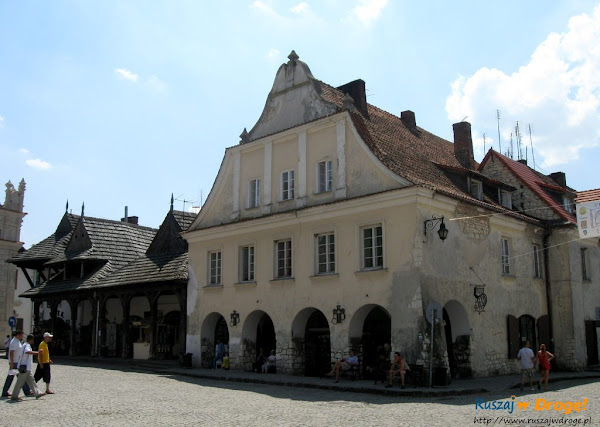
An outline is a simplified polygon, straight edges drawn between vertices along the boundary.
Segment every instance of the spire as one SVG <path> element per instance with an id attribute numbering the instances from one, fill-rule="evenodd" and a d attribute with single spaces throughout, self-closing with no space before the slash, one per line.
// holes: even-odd
<path id="1" fill-rule="evenodd" d="M 68 214 L 69 204 L 68 200 L 67 198 L 65 209 L 65 214 Z"/>
<path id="2" fill-rule="evenodd" d="M 288 55 L 288 59 L 291 61 L 295 61 L 299 59 L 299 57 L 296 53 L 295 50 L 292 50 L 290 54 Z"/>
<path id="3" fill-rule="evenodd" d="M 243 131 L 240 135 L 240 143 L 244 143 L 248 142 L 249 139 L 247 130 L 245 127 Z"/>
<path id="4" fill-rule="evenodd" d="M 83 201 L 81 211 L 81 217 L 84 217 L 84 211 L 85 205 Z"/>
<path id="5" fill-rule="evenodd" d="M 174 209 L 174 199 L 173 192 L 171 196 L 170 207 L 170 212 L 172 213 Z"/>

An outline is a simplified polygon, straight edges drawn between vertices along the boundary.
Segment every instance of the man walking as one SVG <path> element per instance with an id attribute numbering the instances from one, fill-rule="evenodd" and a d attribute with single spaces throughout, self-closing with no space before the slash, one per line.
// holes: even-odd
<path id="1" fill-rule="evenodd" d="M 521 371 L 522 375 L 521 384 L 520 390 L 523 391 L 526 377 L 528 376 L 530 384 L 531 390 L 534 390 L 533 383 L 534 370 L 534 366 L 536 358 L 533 352 L 530 347 L 530 342 L 526 340 L 524 347 L 519 350 L 517 357 L 521 362 Z"/>
<path id="2" fill-rule="evenodd" d="M 51 372 L 50 366 L 53 362 L 50 358 L 48 343 L 53 339 L 53 335 L 46 331 L 43 336 L 43 341 L 39 344 L 38 351 L 38 365 L 35 372 L 34 379 L 36 383 L 42 378 L 46 386 L 46 394 L 54 394 L 54 392 L 50 390 Z"/>
<path id="3" fill-rule="evenodd" d="M 38 399 L 44 395 L 39 389 L 34 381 L 32 373 L 33 355 L 37 355 L 39 353 L 31 349 L 34 341 L 34 335 L 30 334 L 27 337 L 27 342 L 22 347 L 21 353 L 18 364 L 19 366 L 19 372 L 18 377 L 11 400 L 15 401 L 22 400 L 19 397 L 20 388 L 26 383 L 33 389 L 36 399 Z"/>
<path id="4" fill-rule="evenodd" d="M 13 369 L 18 369 L 18 365 L 22 347 L 21 341 L 23 338 L 24 333 L 20 330 L 13 332 L 13 337 L 9 345 L 8 355 L 9 363 L 9 371 Z M 2 397 L 8 397 L 12 395 L 9 391 L 11 385 L 13 381 L 13 375 L 8 375 L 5 381 L 4 386 L 2 392 Z M 25 395 L 30 395 L 30 390 L 26 383 L 23 387 L 23 391 Z M 13 391 L 17 391 L 16 387 Z"/>

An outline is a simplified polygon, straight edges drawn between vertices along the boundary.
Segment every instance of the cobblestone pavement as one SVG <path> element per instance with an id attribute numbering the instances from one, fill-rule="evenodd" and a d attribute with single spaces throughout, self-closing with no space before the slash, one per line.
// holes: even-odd
<path id="1" fill-rule="evenodd" d="M 29 397 L 22 402 L 10 402 L 5 399 L 0 400 L 0 425 L 17 426 L 41 425 L 64 426 L 103 426 L 206 425 L 233 426 L 258 425 L 262 426 L 281 425 L 302 426 L 307 425 L 328 426 L 441 426 L 508 425 L 501 417 L 508 419 L 547 418 L 564 419 L 561 424 L 576 419 L 589 420 L 587 425 L 600 426 L 600 380 L 574 380 L 551 384 L 550 391 L 543 393 L 537 391 L 516 392 L 516 402 L 529 402 L 529 408 L 520 411 L 515 404 L 512 415 L 506 410 L 476 409 L 476 400 L 481 397 L 486 402 L 502 400 L 502 405 L 511 404 L 509 393 L 501 392 L 482 395 L 429 398 L 403 398 L 257 384 L 234 383 L 174 375 L 162 375 L 105 365 L 90 367 L 57 365 L 53 365 L 53 384 L 56 394 L 42 397 L 39 401 Z M 587 397 L 586 410 L 565 415 L 559 411 L 535 411 L 536 398 L 549 401 L 580 401 Z M 542 421 L 510 425 L 550 425 Z M 0 378 L 4 378 L 7 369 L 0 367 Z"/>

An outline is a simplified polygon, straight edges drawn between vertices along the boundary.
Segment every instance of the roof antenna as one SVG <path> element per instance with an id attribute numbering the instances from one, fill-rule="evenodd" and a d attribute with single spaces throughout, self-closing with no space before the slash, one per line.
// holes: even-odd
<path id="1" fill-rule="evenodd" d="M 529 130 L 530 142 L 532 154 L 532 158 L 534 169 L 535 171 L 536 167 L 535 158 L 534 153 L 532 140 L 532 136 L 531 125 L 529 124 L 528 126 Z"/>
<path id="2" fill-rule="evenodd" d="M 486 135 L 487 134 L 483 133 L 483 149 L 484 155 L 485 157 L 486 149 Z"/>
<path id="3" fill-rule="evenodd" d="M 498 133 L 498 137 L 499 151 L 502 155 L 501 143 L 500 134 L 500 125 L 499 127 L 500 119 L 500 112 L 497 108 L 497 119 Z"/>
<path id="4" fill-rule="evenodd" d="M 170 207 L 170 212 L 172 213 L 174 209 L 174 199 L 173 192 L 171 196 Z"/>

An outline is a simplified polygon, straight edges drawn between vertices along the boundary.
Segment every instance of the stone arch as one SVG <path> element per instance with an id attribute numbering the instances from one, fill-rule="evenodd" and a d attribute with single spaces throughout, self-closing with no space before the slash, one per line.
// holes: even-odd
<path id="1" fill-rule="evenodd" d="M 254 360 L 262 347 L 264 356 L 268 356 L 269 352 L 276 349 L 276 335 L 273 321 L 267 313 L 261 310 L 255 310 L 247 316 L 244 322 L 242 330 L 242 361 L 243 365 L 246 370 L 252 370 Z"/>
<path id="2" fill-rule="evenodd" d="M 184 331 L 182 333 L 182 316 L 181 307 L 178 296 L 174 291 L 161 291 L 157 298 L 157 307 L 156 356 L 162 359 L 172 359 L 177 357 L 179 353 L 183 351 L 185 338 Z"/>
<path id="3" fill-rule="evenodd" d="M 105 357 L 119 357 L 122 355 L 123 333 L 123 317 L 124 319 L 123 307 L 120 298 L 116 295 L 110 295 L 103 300 L 102 316 L 100 327 L 102 331 L 100 354 Z"/>
<path id="4" fill-rule="evenodd" d="M 201 330 L 201 367 L 210 367 L 213 365 L 215 354 L 215 347 L 218 339 L 219 340 L 228 346 L 229 342 L 229 329 L 224 316 L 217 312 L 212 312 L 205 317 L 202 323 Z"/>
<path id="5" fill-rule="evenodd" d="M 93 344 L 93 339 L 95 335 L 95 328 L 93 324 L 94 315 L 93 310 L 92 301 L 89 299 L 83 299 L 77 305 L 76 328 L 77 332 L 75 340 L 75 345 L 77 349 L 77 354 L 82 355 L 91 355 Z"/>
<path id="6" fill-rule="evenodd" d="M 376 370 L 381 369 L 380 365 L 380 360 L 385 361 L 389 361 L 389 351 L 385 351 L 386 345 L 391 345 L 391 316 L 385 308 L 376 304 L 368 304 L 360 307 L 355 313 L 350 321 L 349 330 L 349 335 L 350 347 L 353 348 L 361 361 L 363 367 L 367 367 L 371 370 Z"/>
<path id="7" fill-rule="evenodd" d="M 451 378 L 455 378 L 459 377 L 463 378 L 472 376 L 470 360 L 470 338 L 471 330 L 467 313 L 463 305 L 459 302 L 455 300 L 450 300 L 445 305 L 443 309 L 443 322 L 449 369 Z"/>
<path id="8" fill-rule="evenodd" d="M 302 374 L 309 376 L 319 376 L 327 372 L 331 369 L 331 352 L 330 331 L 329 322 L 323 313 L 319 310 L 313 307 L 309 307 L 303 309 L 296 315 L 292 324 L 292 335 L 293 347 L 295 351 L 293 369 L 293 373 Z"/>

